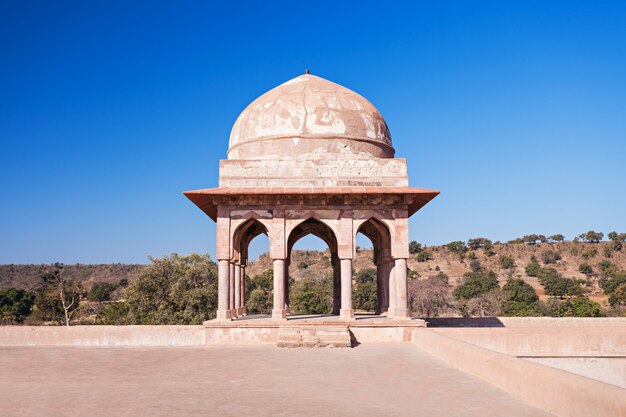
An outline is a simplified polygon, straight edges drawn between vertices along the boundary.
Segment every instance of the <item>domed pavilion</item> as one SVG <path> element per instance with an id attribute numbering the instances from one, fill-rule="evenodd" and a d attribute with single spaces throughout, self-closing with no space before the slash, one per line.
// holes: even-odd
<path id="1" fill-rule="evenodd" d="M 304 236 L 311 234 L 323 240 L 330 248 L 334 287 L 333 312 L 343 320 L 353 320 L 352 295 L 352 261 L 356 252 L 355 237 L 360 232 L 372 240 L 377 271 L 377 312 L 398 319 L 409 317 L 407 302 L 407 266 L 409 235 L 408 218 L 437 195 L 438 191 L 409 187 L 406 159 L 396 158 L 388 127 L 383 117 L 367 99 L 340 85 L 307 73 L 285 82 L 256 99 L 239 115 L 232 129 L 226 160 L 220 162 L 219 187 L 185 192 L 188 198 L 217 223 L 216 238 L 219 290 L 217 320 L 230 320 L 245 314 L 244 280 L 249 242 L 260 234 L 268 235 L 273 266 L 273 300 L 272 319 L 285 320 L 289 311 L 289 267 L 291 251 L 295 243 Z"/>

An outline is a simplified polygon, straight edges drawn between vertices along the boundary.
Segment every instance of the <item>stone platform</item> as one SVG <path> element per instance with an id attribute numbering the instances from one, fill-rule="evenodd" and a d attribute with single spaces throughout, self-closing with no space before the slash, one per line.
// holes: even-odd
<path id="1" fill-rule="evenodd" d="M 273 344 L 294 347 L 330 346 L 339 347 L 345 344 L 345 335 L 349 335 L 351 347 L 362 343 L 395 343 L 409 341 L 412 329 L 426 327 L 426 321 L 418 319 L 397 320 L 377 315 L 357 314 L 354 320 L 344 320 L 335 315 L 288 315 L 287 320 L 275 320 L 265 315 L 254 315 L 246 316 L 230 321 L 211 320 L 204 323 L 205 330 L 206 344 Z M 287 339 L 280 338 L 281 335 L 290 335 Z M 288 339 L 290 343 L 281 343 Z"/>

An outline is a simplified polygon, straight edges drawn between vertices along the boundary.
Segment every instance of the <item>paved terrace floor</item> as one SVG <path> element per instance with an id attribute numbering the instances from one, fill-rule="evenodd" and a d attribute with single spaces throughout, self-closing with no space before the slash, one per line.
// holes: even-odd
<path id="1" fill-rule="evenodd" d="M 452 368 L 411 345 L 372 345 L 348 349 L 280 349 L 273 346 L 178 348 L 30 347 L 0 348 L 0 408 L 3 416 L 39 417 L 74 416 L 319 416 L 363 417 L 380 416 L 545 416 L 549 415 L 532 407 L 488 384 Z"/>

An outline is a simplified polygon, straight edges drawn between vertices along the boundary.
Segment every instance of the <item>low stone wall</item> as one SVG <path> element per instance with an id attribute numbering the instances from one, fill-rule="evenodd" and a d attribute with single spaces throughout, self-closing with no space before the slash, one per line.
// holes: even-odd
<path id="1" fill-rule="evenodd" d="M 437 333 L 495 351 L 516 356 L 531 357 L 626 357 L 626 327 L 541 327 L 471 328 L 434 328 L 429 330 Z"/>
<path id="2" fill-rule="evenodd" d="M 592 318 L 566 317 L 561 318 L 545 317 L 476 317 L 472 318 L 456 317 L 448 318 L 426 318 L 429 327 L 489 327 L 487 328 L 502 327 L 513 328 L 522 327 L 527 328 L 532 327 L 551 328 L 556 327 L 560 328 L 571 327 L 590 327 L 594 328 L 603 327 L 626 327 L 626 317 Z"/>
<path id="3" fill-rule="evenodd" d="M 487 349 L 445 335 L 437 331 L 426 329 L 417 329 L 412 332 L 411 340 L 416 346 L 456 368 L 480 378 L 526 401 L 530 404 L 559 416 L 578 417 L 601 416 L 626 416 L 626 390 L 613 385 L 598 381 Z"/>
<path id="4" fill-rule="evenodd" d="M 205 344 L 204 326 L 141 326 L 4 326 L 0 326 L 0 346 L 199 346 Z"/>

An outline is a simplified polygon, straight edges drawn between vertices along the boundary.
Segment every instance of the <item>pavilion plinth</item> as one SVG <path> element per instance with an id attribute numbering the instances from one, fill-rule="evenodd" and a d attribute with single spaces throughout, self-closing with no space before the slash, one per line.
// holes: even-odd
<path id="1" fill-rule="evenodd" d="M 409 340 L 410 331 L 417 328 L 423 328 L 427 326 L 426 322 L 421 319 L 396 319 L 375 315 L 356 314 L 353 318 L 347 320 L 335 315 L 289 315 L 286 320 L 280 321 L 272 319 L 270 315 L 258 315 L 248 316 L 229 321 L 212 320 L 204 322 L 207 345 L 220 344 L 277 344 L 279 337 L 279 333 L 288 329 L 302 329 L 306 332 L 321 332 L 343 328 L 347 329 L 353 337 L 355 344 L 364 343 L 395 343 Z"/>

